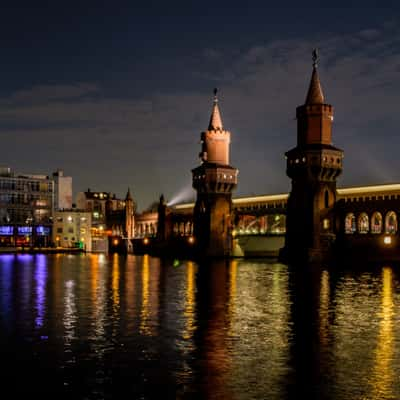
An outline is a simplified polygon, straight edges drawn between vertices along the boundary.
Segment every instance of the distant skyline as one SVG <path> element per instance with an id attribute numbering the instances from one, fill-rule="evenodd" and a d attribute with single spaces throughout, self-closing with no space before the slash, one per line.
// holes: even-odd
<path id="1" fill-rule="evenodd" d="M 319 71 L 326 102 L 334 106 L 333 144 L 345 151 L 344 170 L 337 186 L 364 185 L 400 181 L 399 133 L 400 51 L 399 5 L 395 2 L 362 1 L 332 2 L 329 8 L 319 2 L 309 2 L 301 7 L 297 2 L 286 2 L 284 7 L 271 6 L 269 2 L 254 1 L 247 8 L 234 2 L 148 2 L 140 6 L 131 1 L 68 3 L 61 5 L 41 1 L 2 7 L 0 34 L 2 53 L 0 99 L 1 166 L 8 166 L 17 172 L 49 174 L 59 168 L 73 178 L 74 194 L 88 189 L 110 191 L 123 198 L 129 186 L 140 211 L 145 209 L 163 193 L 168 201 L 183 193 L 182 201 L 195 196 L 191 188 L 191 169 L 199 164 L 200 132 L 207 128 L 212 104 L 213 88 L 218 87 L 219 104 L 225 128 L 232 133 L 231 164 L 239 169 L 239 185 L 233 196 L 287 192 L 291 184 L 285 173 L 284 153 L 296 144 L 295 108 L 304 103 L 311 74 L 311 50 L 317 46 L 320 56 Z"/>

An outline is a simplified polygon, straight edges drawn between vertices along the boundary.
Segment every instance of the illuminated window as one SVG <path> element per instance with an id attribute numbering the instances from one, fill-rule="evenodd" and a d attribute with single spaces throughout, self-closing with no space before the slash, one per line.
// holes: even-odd
<path id="1" fill-rule="evenodd" d="M 353 234 L 355 231 L 356 233 L 356 219 L 354 214 L 352 213 L 350 213 L 346 215 L 345 220 L 345 233 L 348 234 Z"/>
<path id="2" fill-rule="evenodd" d="M 380 212 L 376 212 L 372 215 L 371 222 L 371 232 L 374 234 L 380 234 L 382 231 L 382 216 Z"/>
<path id="3" fill-rule="evenodd" d="M 364 234 L 369 232 L 369 219 L 367 214 L 366 213 L 362 213 L 359 215 L 358 222 L 358 229 L 359 233 Z"/>
<path id="4" fill-rule="evenodd" d="M 385 221 L 385 233 L 390 234 L 394 234 L 396 233 L 398 228 L 397 223 L 397 216 L 395 212 L 394 211 L 390 211 L 386 214 Z"/>

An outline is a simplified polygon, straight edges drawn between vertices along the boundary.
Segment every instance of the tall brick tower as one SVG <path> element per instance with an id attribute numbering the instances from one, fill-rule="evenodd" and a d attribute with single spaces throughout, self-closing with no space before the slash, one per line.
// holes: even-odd
<path id="1" fill-rule="evenodd" d="M 134 218 L 135 210 L 135 206 L 129 187 L 126 195 L 125 202 L 125 227 L 126 235 L 127 239 L 133 239 L 134 235 L 134 225 L 135 223 Z"/>
<path id="2" fill-rule="evenodd" d="M 335 237 L 333 210 L 336 200 L 336 181 L 342 170 L 343 151 L 332 145 L 331 131 L 333 118 L 333 107 L 325 102 L 318 74 L 317 64 L 318 58 L 316 49 L 313 53 L 313 70 L 305 104 L 296 108 L 297 126 L 297 146 L 286 153 L 287 165 L 287 174 L 292 181 L 292 185 L 287 208 L 287 228 L 284 254 L 289 261 L 301 259 L 309 261 L 322 260 L 328 257 Z"/>
<path id="3" fill-rule="evenodd" d="M 201 139 L 202 149 L 200 153 L 201 165 L 192 170 L 192 186 L 198 192 L 194 212 L 194 234 L 197 248 L 201 255 L 215 257 L 223 257 L 231 255 L 232 245 L 231 228 L 232 212 L 232 192 L 237 184 L 238 170 L 229 164 L 230 132 L 224 130 L 218 104 L 217 91 L 215 88 L 213 106 L 208 129 L 201 133 Z"/>

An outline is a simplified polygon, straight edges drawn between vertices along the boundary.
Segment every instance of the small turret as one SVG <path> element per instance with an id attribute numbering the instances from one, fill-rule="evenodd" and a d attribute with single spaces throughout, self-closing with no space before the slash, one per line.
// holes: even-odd
<path id="1" fill-rule="evenodd" d="M 214 89 L 214 97 L 212 110 L 209 123 L 208 130 L 201 133 L 201 137 L 202 149 L 199 155 L 202 162 L 224 165 L 229 165 L 230 132 L 224 130 L 221 115 L 218 104 L 217 89 Z"/>

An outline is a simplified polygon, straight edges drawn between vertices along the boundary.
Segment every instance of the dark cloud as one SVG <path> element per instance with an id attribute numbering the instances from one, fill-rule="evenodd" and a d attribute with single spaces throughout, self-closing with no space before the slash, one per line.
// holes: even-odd
<path id="1" fill-rule="evenodd" d="M 170 199 L 181 192 L 190 193 L 190 171 L 198 162 L 200 132 L 207 127 L 214 85 L 220 86 L 220 104 L 225 127 L 232 132 L 232 164 L 240 169 L 240 179 L 237 194 L 280 192 L 288 190 L 289 181 L 285 174 L 284 152 L 296 144 L 295 108 L 304 102 L 311 72 L 311 51 L 314 46 L 320 47 L 320 74 L 327 102 L 335 106 L 334 143 L 345 150 L 345 169 L 341 184 L 366 184 L 400 179 L 396 172 L 398 165 L 397 149 L 400 144 L 396 134 L 400 121 L 398 110 L 400 51 L 398 30 L 392 23 L 375 28 L 370 27 L 351 34 L 322 34 L 317 38 L 293 38 L 269 41 L 238 49 L 231 47 L 225 49 L 209 47 L 192 59 L 185 57 L 175 60 L 177 72 L 189 69 L 192 76 L 207 84 L 201 89 L 195 84 L 189 89 L 177 80 L 175 90 L 149 91 L 139 97 L 119 96 L 109 91 L 100 81 L 35 86 L 16 91 L 0 100 L 0 138 L 6 149 L 2 155 L 2 163 L 26 171 L 50 171 L 61 168 L 73 176 L 75 192 L 90 187 L 113 191 L 122 196 L 128 186 L 132 187 L 140 208 L 144 208 L 163 192 Z"/>

